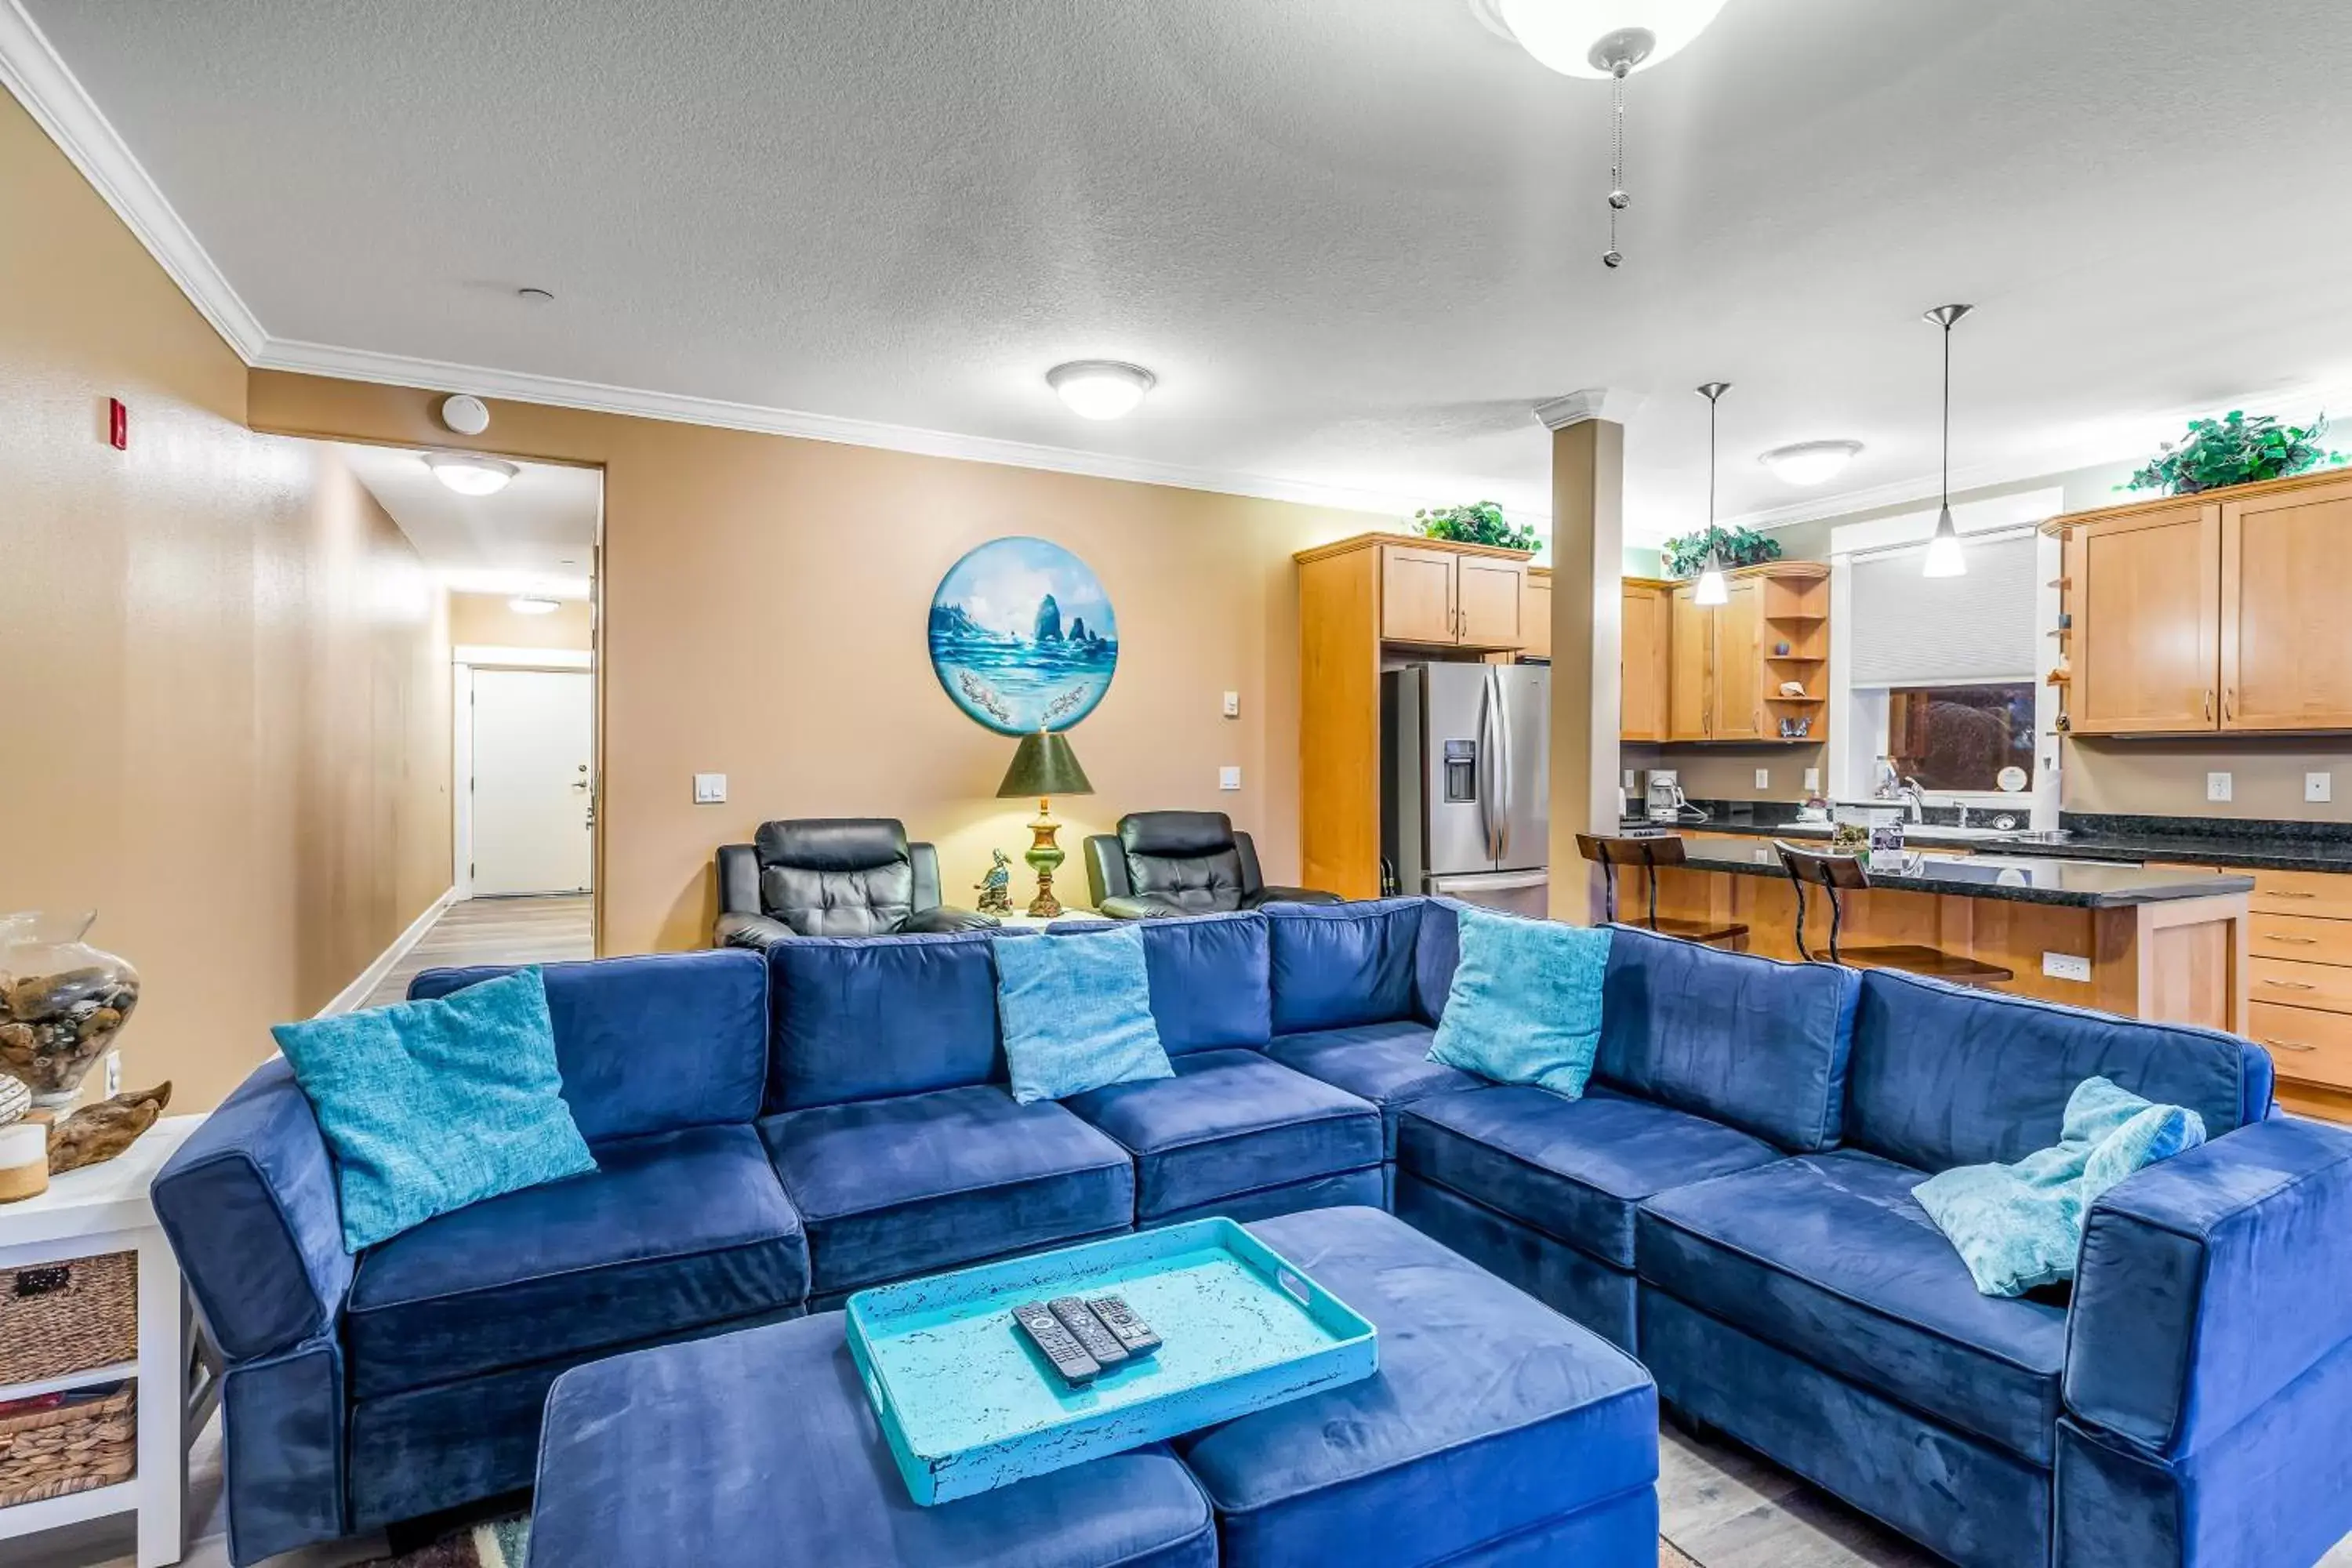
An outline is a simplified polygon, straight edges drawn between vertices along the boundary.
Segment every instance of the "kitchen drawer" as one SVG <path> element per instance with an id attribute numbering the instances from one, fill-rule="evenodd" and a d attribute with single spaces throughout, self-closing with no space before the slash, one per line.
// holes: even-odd
<path id="1" fill-rule="evenodd" d="M 2352 965 L 2352 921 L 2302 916 L 2256 912 L 2250 919 L 2250 952 L 2254 956 L 2333 965 Z"/>
<path id="2" fill-rule="evenodd" d="M 2352 875 L 2339 873 L 2247 869 L 2238 873 L 2253 877 L 2256 885 L 2249 900 L 2252 911 L 2352 921 Z"/>
<path id="3" fill-rule="evenodd" d="M 2280 1077 L 2352 1090 L 2352 1016 L 2257 1002 L 2250 1006 L 2252 1037 L 2270 1049 Z"/>
<path id="4" fill-rule="evenodd" d="M 2250 963 L 2252 983 L 2248 999 L 2254 1003 L 2274 1003 L 2294 1007 L 2352 1014 L 2352 969 L 2318 963 L 2285 961 L 2265 957 L 2253 957 Z"/>

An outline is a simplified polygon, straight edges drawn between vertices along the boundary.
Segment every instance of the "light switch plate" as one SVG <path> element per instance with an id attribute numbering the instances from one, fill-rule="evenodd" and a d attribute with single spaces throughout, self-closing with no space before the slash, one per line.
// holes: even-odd
<path id="1" fill-rule="evenodd" d="M 2206 797 L 2209 802 L 2230 802 L 2232 797 L 2232 773 L 2226 772 L 2208 772 L 2207 776 Z"/>
<path id="2" fill-rule="evenodd" d="M 1770 788 L 1770 769 L 1759 767 L 1754 772 L 1754 786 L 1759 789 Z"/>
<path id="3" fill-rule="evenodd" d="M 727 799 L 727 776 L 723 773 L 710 773 L 693 774 L 693 798 L 696 805 L 724 804 Z"/>
<path id="4" fill-rule="evenodd" d="M 1821 789 L 1819 767 L 1810 767 L 1804 770 L 1803 778 L 1803 786 L 1809 795 L 1817 795 Z"/>
<path id="5" fill-rule="evenodd" d="M 2047 978 L 2086 983 L 2091 980 L 2091 961 L 2089 957 L 2045 951 L 2042 956 L 2042 972 Z"/>
<path id="6" fill-rule="evenodd" d="M 1239 766 L 1222 766 L 1219 771 L 1219 789 L 1225 791 L 1236 791 L 1242 788 L 1242 772 Z"/>
<path id="7" fill-rule="evenodd" d="M 1239 692 L 1230 690 L 1223 692 L 1222 712 L 1226 718 L 1238 718 L 1240 710 Z"/>
<path id="8" fill-rule="evenodd" d="M 2332 773 L 2327 772 L 2310 772 L 2305 774 L 2304 797 L 2306 803 L 2329 803 L 2332 799 Z"/>

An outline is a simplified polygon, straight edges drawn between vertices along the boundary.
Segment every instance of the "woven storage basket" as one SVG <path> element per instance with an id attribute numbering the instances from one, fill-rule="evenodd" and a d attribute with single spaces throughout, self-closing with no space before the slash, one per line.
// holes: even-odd
<path id="1" fill-rule="evenodd" d="M 7 1415 L 8 1406 L 0 1405 L 0 1508 L 92 1489 L 129 1479 L 135 1471 L 136 1438 L 135 1384 L 126 1381 L 104 1386 L 102 1396 L 47 1409 L 28 1409 Z"/>
<path id="2" fill-rule="evenodd" d="M 136 1253 L 123 1252 L 0 1270 L 0 1384 L 35 1382 L 135 1360 L 137 1310 Z"/>

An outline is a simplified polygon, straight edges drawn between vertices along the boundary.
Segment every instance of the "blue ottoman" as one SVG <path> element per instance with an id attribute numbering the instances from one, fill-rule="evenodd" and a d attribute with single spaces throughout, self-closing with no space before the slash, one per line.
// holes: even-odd
<path id="1" fill-rule="evenodd" d="M 1307 1211 L 1250 1225 L 1252 1231 L 1380 1329 L 1381 1372 L 1371 1379 L 1311 1395 L 1179 1440 L 1176 1447 L 1216 1508 L 1223 1568 L 1330 1563 L 1353 1568 L 1573 1563 L 1577 1568 L 1654 1568 L 1658 1556 L 1656 1391 L 1646 1370 L 1614 1346 L 1384 1213 L 1362 1207 Z"/>
<path id="2" fill-rule="evenodd" d="M 915 1506 L 879 1435 L 835 1313 L 626 1354 L 567 1372 L 554 1384 L 546 1408 L 529 1556 L 530 1568 L 1212 1568 L 1216 1561 L 1215 1523 L 1196 1482 L 1163 1447 L 1118 1455 L 931 1509 Z"/>

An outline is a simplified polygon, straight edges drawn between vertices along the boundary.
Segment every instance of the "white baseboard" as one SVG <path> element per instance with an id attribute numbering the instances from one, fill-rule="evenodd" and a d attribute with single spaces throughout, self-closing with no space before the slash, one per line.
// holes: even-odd
<path id="1" fill-rule="evenodd" d="M 347 1013 L 359 1007 L 399 962 L 405 956 L 457 897 L 454 887 L 438 896 L 363 972 L 318 1012 L 317 1016 L 323 1017 Z"/>

